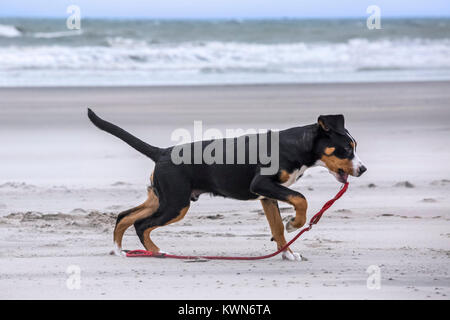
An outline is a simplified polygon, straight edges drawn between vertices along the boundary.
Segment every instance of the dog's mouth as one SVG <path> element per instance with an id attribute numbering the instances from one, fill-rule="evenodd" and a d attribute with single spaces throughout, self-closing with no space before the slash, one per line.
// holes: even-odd
<path id="1" fill-rule="evenodd" d="M 339 169 L 336 175 L 335 175 L 337 180 L 342 183 L 346 183 L 348 178 L 348 174 L 346 173 L 341 169 Z"/>

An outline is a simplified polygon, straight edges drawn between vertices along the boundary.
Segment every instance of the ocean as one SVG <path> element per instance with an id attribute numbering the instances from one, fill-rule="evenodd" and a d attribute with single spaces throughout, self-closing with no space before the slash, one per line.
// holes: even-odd
<path id="1" fill-rule="evenodd" d="M 81 19 L 81 30 L 67 30 L 65 19 L 9 19 L 0 19 L 0 86 L 110 86 L 223 84 L 276 83 L 402 81 L 450 80 L 450 19 L 381 19 L 381 29 L 368 30 L 365 19 L 316 20 L 178 20 L 109 20 Z"/>

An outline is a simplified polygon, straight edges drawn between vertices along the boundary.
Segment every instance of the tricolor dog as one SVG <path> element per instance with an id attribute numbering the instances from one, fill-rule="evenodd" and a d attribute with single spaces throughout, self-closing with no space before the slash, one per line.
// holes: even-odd
<path id="1" fill-rule="evenodd" d="M 206 193 L 241 200 L 260 200 L 271 229 L 272 238 L 280 249 L 286 242 L 283 225 L 277 201 L 285 202 L 293 206 L 296 216 L 286 223 L 286 231 L 291 232 L 303 226 L 306 222 L 307 201 L 302 194 L 289 188 L 309 168 L 315 166 L 324 166 L 340 183 L 345 183 L 349 175 L 359 177 L 367 170 L 356 154 L 356 141 L 345 128 L 343 115 L 321 115 L 315 124 L 278 131 L 277 149 L 269 143 L 268 150 L 276 150 L 278 163 L 278 169 L 273 174 L 263 174 L 263 169 L 269 165 L 260 159 L 258 154 L 254 163 L 200 163 L 193 161 L 189 163 L 174 163 L 172 157 L 175 146 L 162 149 L 148 144 L 115 125 L 100 118 L 92 110 L 88 109 L 88 117 L 97 127 L 119 138 L 154 161 L 155 167 L 150 179 L 152 184 L 148 189 L 148 199 L 137 207 L 121 212 L 118 216 L 114 231 L 115 253 L 122 254 L 122 240 L 125 230 L 133 224 L 139 238 L 146 250 L 154 252 L 161 251 L 151 239 L 150 234 L 155 229 L 181 220 L 186 214 L 192 201 L 196 201 L 201 194 Z M 239 150 L 244 150 L 246 159 L 251 158 L 253 150 L 248 146 L 251 139 L 262 139 L 261 134 L 243 136 L 243 140 L 239 138 L 227 138 L 222 142 L 231 139 L 236 142 L 231 149 L 226 147 L 221 155 L 224 159 L 233 152 L 232 158 L 236 158 Z M 282 253 L 285 260 L 300 260 L 301 256 L 289 249 Z M 217 140 L 200 141 L 202 151 Z M 190 155 L 194 159 L 195 143 L 184 145 L 194 152 Z M 238 149 L 238 141 L 244 141 L 244 148 Z"/>

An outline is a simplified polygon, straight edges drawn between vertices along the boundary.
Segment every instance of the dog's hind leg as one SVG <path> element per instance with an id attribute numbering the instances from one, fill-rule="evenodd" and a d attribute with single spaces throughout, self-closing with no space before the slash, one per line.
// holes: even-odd
<path id="1" fill-rule="evenodd" d="M 148 197 L 146 201 L 142 204 L 134 208 L 125 211 L 120 213 L 116 221 L 116 225 L 114 231 L 114 240 L 115 248 L 114 253 L 118 255 L 122 255 L 122 241 L 124 232 L 139 219 L 143 219 L 151 215 L 156 212 L 159 206 L 159 200 L 153 189 L 149 187 L 148 192 Z"/>
<path id="2" fill-rule="evenodd" d="M 135 220 L 134 225 L 137 234 L 145 249 L 149 251 L 156 252 L 160 251 L 151 239 L 150 234 L 154 229 L 179 221 L 184 217 L 188 210 L 190 204 L 191 194 L 191 182 L 189 176 L 186 172 L 185 167 L 175 165 L 169 162 L 156 163 L 152 178 L 153 187 L 158 197 L 159 205 L 156 211 L 150 215 L 142 216 Z"/>
<path id="3" fill-rule="evenodd" d="M 189 209 L 189 205 L 188 205 L 180 209 L 175 209 L 174 207 L 168 208 L 165 210 L 159 210 L 151 216 L 136 221 L 134 225 L 138 236 L 141 242 L 147 251 L 156 252 L 160 251 L 159 247 L 155 245 L 151 238 L 150 233 L 155 229 L 162 226 L 165 226 L 183 219 Z"/>
<path id="4" fill-rule="evenodd" d="M 154 243 L 151 239 L 150 234 L 154 229 L 176 222 L 184 218 L 189 208 L 191 194 L 191 190 L 189 181 L 184 179 L 180 179 L 180 173 L 172 171 L 171 173 L 177 176 L 167 175 L 167 169 L 165 175 L 159 177 L 155 175 L 155 186 L 158 192 L 159 206 L 156 212 L 149 216 L 143 217 L 135 221 L 134 225 L 137 234 L 141 242 L 147 251 L 160 252 L 159 248 Z M 178 181 L 175 185 L 174 181 Z"/>

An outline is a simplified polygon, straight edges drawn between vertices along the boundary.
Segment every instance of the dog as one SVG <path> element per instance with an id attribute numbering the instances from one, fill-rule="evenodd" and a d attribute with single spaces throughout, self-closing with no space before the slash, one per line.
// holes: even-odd
<path id="1" fill-rule="evenodd" d="M 139 238 L 145 249 L 156 253 L 161 251 L 151 239 L 150 234 L 155 229 L 181 220 L 186 214 L 192 201 L 197 201 L 200 195 L 206 193 L 241 200 L 260 200 L 271 230 L 272 240 L 276 242 L 278 250 L 286 244 L 283 224 L 278 205 L 278 200 L 292 205 L 296 215 L 286 223 L 285 229 L 288 233 L 302 227 L 306 222 L 307 200 L 302 194 L 289 188 L 309 167 L 324 166 L 340 183 L 345 183 L 349 175 L 359 177 L 367 170 L 356 153 L 357 143 L 344 126 L 344 115 L 321 115 L 314 124 L 282 130 L 278 132 L 278 170 L 272 174 L 262 174 L 262 170 L 267 167 L 258 156 L 256 163 L 227 164 L 198 162 L 175 164 L 172 156 L 176 146 L 161 148 L 150 145 L 117 126 L 98 117 L 92 110 L 88 108 L 88 117 L 95 126 L 119 138 L 155 162 L 154 170 L 150 177 L 151 184 L 148 188 L 148 199 L 138 206 L 122 212 L 118 215 L 114 231 L 115 254 L 123 255 L 122 246 L 123 233 L 133 224 Z M 263 139 L 260 133 L 244 136 L 244 148 L 247 159 L 252 155 L 248 143 L 252 138 Z M 217 140 L 210 140 L 184 144 L 190 150 L 195 150 L 195 143 L 203 150 Z M 301 256 L 287 248 L 282 254 L 284 260 L 301 260 Z M 223 157 L 228 153 L 238 151 L 239 137 L 226 139 L 236 143 L 232 149 L 226 148 Z M 273 149 L 270 143 L 269 150 Z"/>

